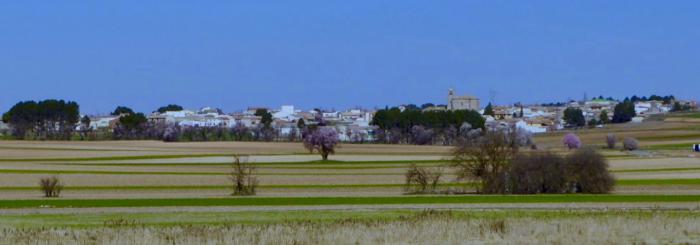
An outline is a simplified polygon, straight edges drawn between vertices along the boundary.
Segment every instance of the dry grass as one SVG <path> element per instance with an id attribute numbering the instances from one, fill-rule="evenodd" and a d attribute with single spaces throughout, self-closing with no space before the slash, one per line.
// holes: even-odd
<path id="1" fill-rule="evenodd" d="M 451 212 L 427 211 L 415 215 L 403 216 L 396 219 L 346 219 L 331 221 L 317 221 L 277 222 L 265 224 L 240 224 L 155 226 L 143 224 L 137 220 L 118 218 L 105 221 L 104 225 L 92 228 L 19 228 L 11 227 L 0 230 L 0 243 L 17 244 L 42 244 L 47 242 L 59 244 L 461 244 L 466 243 L 531 244 L 697 244 L 700 240 L 700 223 L 697 216 L 672 215 L 661 212 L 653 212 L 646 214 L 627 215 L 623 212 L 599 215 L 594 214 L 541 216 L 531 215 L 508 217 L 504 215 L 484 216 L 455 215 Z"/>

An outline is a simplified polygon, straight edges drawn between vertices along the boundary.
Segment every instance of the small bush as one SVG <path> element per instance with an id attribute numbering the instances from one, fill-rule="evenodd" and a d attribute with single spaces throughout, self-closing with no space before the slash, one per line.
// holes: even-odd
<path id="1" fill-rule="evenodd" d="M 617 140 L 614 134 L 608 134 L 606 137 L 606 144 L 608 149 L 613 149 L 617 146 L 616 145 Z"/>
<path id="2" fill-rule="evenodd" d="M 239 156 L 234 156 L 234 161 L 232 165 L 233 170 L 230 174 L 230 178 L 233 183 L 233 191 L 232 195 L 244 196 L 251 195 L 255 195 L 258 182 L 257 178 L 254 176 L 255 172 L 255 167 L 249 164 L 243 162 Z"/>
<path id="3" fill-rule="evenodd" d="M 639 144 L 637 140 L 634 138 L 625 138 L 623 141 L 623 149 L 629 151 L 633 151 L 638 149 L 639 148 Z"/>
<path id="4" fill-rule="evenodd" d="M 609 193 L 613 188 L 615 180 L 608 170 L 608 163 L 604 156 L 592 148 L 582 148 L 569 155 L 566 160 L 567 161 L 569 177 L 572 181 L 572 185 L 576 192 L 598 194 Z"/>
<path id="5" fill-rule="evenodd" d="M 53 177 L 45 177 L 40 179 L 40 187 L 45 197 L 59 197 L 62 190 L 64 186 L 63 185 L 59 178 L 55 176 L 51 176 Z"/>
<path id="6" fill-rule="evenodd" d="M 414 164 L 409 167 L 409 169 L 405 176 L 406 176 L 405 192 L 410 193 L 434 193 L 436 190 L 442 175 L 442 169 L 431 170 L 428 168 L 423 167 L 419 167 Z"/>
<path id="7" fill-rule="evenodd" d="M 570 150 L 573 149 L 577 149 L 581 147 L 581 142 L 578 136 L 572 133 L 567 133 L 569 134 L 565 135 L 562 141 L 565 146 Z"/>

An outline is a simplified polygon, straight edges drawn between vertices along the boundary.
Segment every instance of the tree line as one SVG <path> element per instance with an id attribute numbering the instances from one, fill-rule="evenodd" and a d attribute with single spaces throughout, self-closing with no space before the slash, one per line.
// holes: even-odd
<path id="1" fill-rule="evenodd" d="M 437 144 L 452 145 L 460 132 L 478 128 L 484 128 L 485 120 L 477 111 L 471 110 L 444 110 L 426 111 L 416 108 L 411 108 L 407 107 L 403 110 L 396 107 L 378 110 L 375 114 L 371 123 L 379 128 L 374 131 L 376 141 L 382 143 L 406 143 L 423 145 L 426 144 Z"/>
<path id="2" fill-rule="evenodd" d="M 60 100 L 50 99 L 37 102 L 32 100 L 20 102 L 15 105 L 7 112 L 3 114 L 2 118 L 3 122 L 10 124 L 12 128 L 11 134 L 16 138 L 23 139 L 27 138 L 42 139 L 63 140 L 70 139 L 75 127 L 79 120 L 79 106 L 76 102 Z"/>

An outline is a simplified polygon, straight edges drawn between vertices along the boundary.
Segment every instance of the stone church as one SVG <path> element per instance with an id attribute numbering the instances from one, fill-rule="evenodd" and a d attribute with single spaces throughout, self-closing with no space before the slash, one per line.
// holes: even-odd
<path id="1" fill-rule="evenodd" d="M 448 99 L 447 110 L 466 110 L 464 109 L 472 110 L 479 110 L 480 108 L 479 99 L 476 97 L 468 95 L 462 96 L 456 96 L 453 90 L 449 89 L 448 95 Z"/>

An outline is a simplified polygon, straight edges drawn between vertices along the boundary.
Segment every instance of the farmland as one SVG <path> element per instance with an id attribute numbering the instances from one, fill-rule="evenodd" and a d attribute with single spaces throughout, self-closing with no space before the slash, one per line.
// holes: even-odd
<path id="1" fill-rule="evenodd" d="M 699 216 L 700 200 L 700 156 L 688 150 L 691 144 L 700 141 L 700 129 L 695 122 L 669 118 L 673 120 L 611 126 L 603 129 L 586 129 L 575 131 L 586 145 L 601 148 L 618 183 L 611 195 L 475 195 L 473 184 L 454 181 L 455 177 L 449 167 L 451 147 L 436 146 L 343 144 L 328 161 L 320 161 L 320 156 L 306 151 L 300 143 L 214 142 L 192 143 L 167 143 L 152 141 L 76 141 L 66 142 L 44 141 L 0 141 L 0 228 L 4 230 L 0 243 L 26 243 L 32 235 L 65 243 L 96 236 L 97 243 L 122 243 L 144 237 L 152 244 L 167 243 L 168 239 L 184 243 L 235 241 L 239 243 L 325 243 L 342 240 L 351 243 L 424 243 L 437 232 L 443 232 L 447 244 L 468 239 L 490 242 L 509 241 L 526 233 L 523 243 L 559 242 L 563 243 L 610 242 L 698 242 L 700 238 Z M 468 194 L 450 195 L 403 195 L 404 174 L 411 164 L 445 170 L 444 182 L 438 188 Z M 260 185 L 255 197 L 232 197 L 229 176 L 234 155 L 239 155 L 256 168 Z M 635 152 L 602 149 L 608 133 L 639 139 L 642 149 Z M 38 188 L 39 178 L 56 175 L 66 184 L 60 198 L 44 198 Z M 563 154 L 567 152 L 561 145 L 562 132 L 535 136 L 537 146 Z M 658 221 L 663 229 L 652 229 L 644 225 L 652 220 Z M 590 235 L 605 230 L 604 235 Z M 231 232 L 245 235 L 232 237 Z"/>

